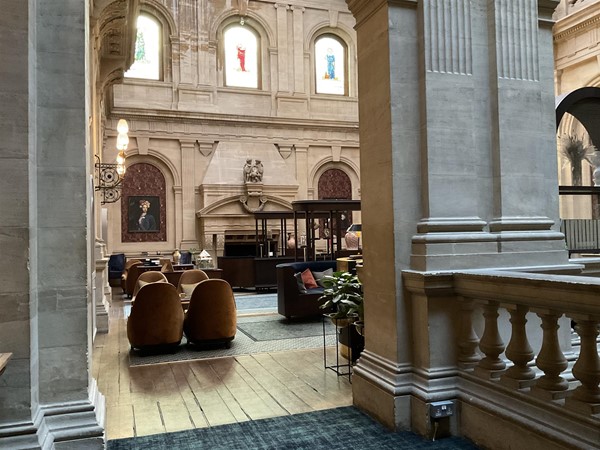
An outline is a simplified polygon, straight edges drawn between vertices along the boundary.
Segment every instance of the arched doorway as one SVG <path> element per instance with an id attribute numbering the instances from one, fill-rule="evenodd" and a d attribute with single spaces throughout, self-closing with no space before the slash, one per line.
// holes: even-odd
<path id="1" fill-rule="evenodd" d="M 319 178 L 317 186 L 318 192 L 318 199 L 323 200 L 329 199 L 348 200 L 352 199 L 352 184 L 349 176 L 343 170 L 335 168 L 331 168 L 323 172 Z M 352 223 L 352 213 L 349 211 L 341 215 L 341 224 L 342 236 L 345 232 Z M 320 219 L 319 228 L 319 233 L 327 234 L 329 228 L 326 219 Z M 334 223 L 333 230 L 338 229 Z"/>

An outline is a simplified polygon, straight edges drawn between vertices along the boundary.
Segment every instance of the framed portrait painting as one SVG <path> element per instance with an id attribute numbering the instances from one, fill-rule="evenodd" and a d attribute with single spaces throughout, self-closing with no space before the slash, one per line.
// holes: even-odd
<path id="1" fill-rule="evenodd" d="M 160 232 L 160 196 L 130 196 L 127 198 L 128 204 L 128 232 L 132 233 L 139 232 L 147 233 L 150 232 Z"/>

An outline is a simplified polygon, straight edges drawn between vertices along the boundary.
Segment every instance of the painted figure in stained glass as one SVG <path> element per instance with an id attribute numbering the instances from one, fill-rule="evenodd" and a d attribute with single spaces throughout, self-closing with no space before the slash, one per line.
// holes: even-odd
<path id="1" fill-rule="evenodd" d="M 327 72 L 325 75 L 325 79 L 330 79 L 332 80 L 336 78 L 335 75 L 335 56 L 332 49 L 328 48 L 326 57 L 327 63 Z"/>
<path id="2" fill-rule="evenodd" d="M 237 47 L 237 58 L 239 62 L 240 69 L 242 72 L 246 72 L 245 62 L 246 56 L 246 49 L 242 44 L 238 44 Z"/>
<path id="3" fill-rule="evenodd" d="M 143 31 L 139 30 L 137 32 L 136 42 L 135 55 L 135 61 L 148 62 L 146 58 L 145 43 Z"/>

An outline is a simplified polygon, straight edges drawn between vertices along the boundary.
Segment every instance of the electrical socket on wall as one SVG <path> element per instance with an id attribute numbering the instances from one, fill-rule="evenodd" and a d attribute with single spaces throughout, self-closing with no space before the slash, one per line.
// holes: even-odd
<path id="1" fill-rule="evenodd" d="M 437 419 L 454 415 L 454 402 L 449 400 L 447 401 L 443 401 L 433 402 L 429 404 L 429 414 L 432 419 Z"/>

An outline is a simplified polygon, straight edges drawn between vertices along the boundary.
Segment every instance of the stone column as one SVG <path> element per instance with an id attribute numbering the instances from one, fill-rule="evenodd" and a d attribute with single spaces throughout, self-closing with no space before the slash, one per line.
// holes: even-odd
<path id="1" fill-rule="evenodd" d="M 437 286 L 433 272 L 487 267 L 550 266 L 557 268 L 568 263 L 562 235 L 557 232 L 558 196 L 553 122 L 551 33 L 544 19 L 538 23 L 537 1 L 483 0 L 346 0 L 356 20 L 358 66 L 361 157 L 361 183 L 364 269 L 359 273 L 364 286 L 366 346 L 353 375 L 353 402 L 390 427 L 423 430 L 423 406 L 434 398 L 452 398 L 454 368 L 444 351 L 441 336 L 449 340 L 453 313 L 446 286 Z M 556 1 L 540 2 L 540 14 L 545 17 Z M 412 281 L 412 299 L 404 284 L 403 272 Z M 422 347 L 413 351 L 411 344 L 416 338 Z"/>
<path id="2" fill-rule="evenodd" d="M 196 217 L 195 216 L 195 167 L 196 141 L 188 141 L 180 140 L 181 154 L 182 215 L 182 234 L 181 241 L 177 240 L 176 245 L 183 249 L 194 248 L 198 246 L 195 230 Z"/>
<path id="3" fill-rule="evenodd" d="M 183 190 L 182 186 L 173 186 L 173 190 L 175 197 L 175 240 L 174 244 L 175 248 L 179 247 L 182 241 L 183 231 Z"/>
<path id="4" fill-rule="evenodd" d="M 89 82 L 87 78 L 88 2 L 15 2 L 0 0 L 0 57 L 3 62 L 0 68 L 0 94 L 9 101 L 0 101 L 0 136 L 1 173 L 0 208 L 4 211 L 0 219 L 0 245 L 3 251 L 0 291 L 0 348 L 15 354 L 2 377 L 2 391 L 0 397 L 0 448 L 103 448 L 103 399 L 90 375 L 91 333 L 91 278 L 93 258 L 92 190 L 86 157 L 87 105 Z"/>

